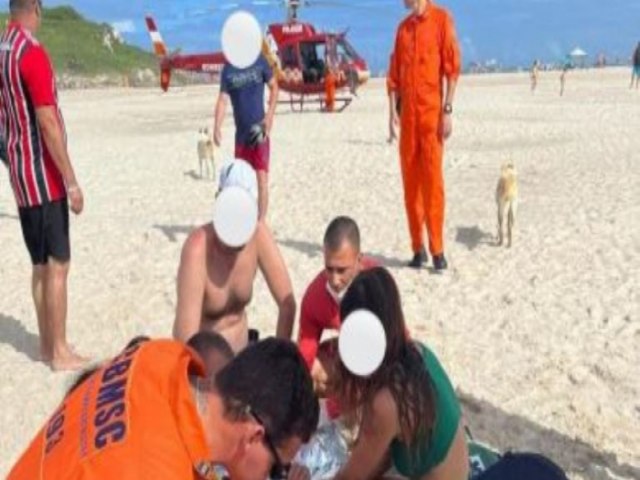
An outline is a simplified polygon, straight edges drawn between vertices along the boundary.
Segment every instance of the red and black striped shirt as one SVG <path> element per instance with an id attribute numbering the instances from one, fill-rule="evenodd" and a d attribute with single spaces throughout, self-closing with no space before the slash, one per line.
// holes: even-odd
<path id="1" fill-rule="evenodd" d="M 18 207 L 27 207 L 39 205 L 64 198 L 66 194 L 63 178 L 52 157 L 44 141 L 36 116 L 36 107 L 55 106 L 61 127 L 64 133 L 64 125 L 58 105 L 55 78 L 49 57 L 44 49 L 28 31 L 13 21 L 2 34 L 0 38 L 0 125 L 5 137 L 10 174 L 10 179 Z"/>

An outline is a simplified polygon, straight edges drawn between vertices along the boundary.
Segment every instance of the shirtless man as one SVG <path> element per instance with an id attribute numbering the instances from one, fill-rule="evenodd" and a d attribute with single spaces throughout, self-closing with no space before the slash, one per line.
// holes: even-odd
<path id="1" fill-rule="evenodd" d="M 291 281 L 281 254 L 270 231 L 264 222 L 258 222 L 254 232 L 246 243 L 239 247 L 231 247 L 222 241 L 212 221 L 196 229 L 189 235 L 183 246 L 177 280 L 177 308 L 173 331 L 174 337 L 186 343 L 199 330 L 209 330 L 218 332 L 226 339 L 236 354 L 248 344 L 248 323 L 245 309 L 252 297 L 254 279 L 259 268 L 262 272 L 279 311 L 276 336 L 287 339 L 291 337 L 296 308 Z M 221 170 L 219 194 L 229 187 L 240 187 L 249 192 L 253 201 L 257 203 L 257 187 L 256 174 L 249 164 L 242 160 L 235 160 Z"/>

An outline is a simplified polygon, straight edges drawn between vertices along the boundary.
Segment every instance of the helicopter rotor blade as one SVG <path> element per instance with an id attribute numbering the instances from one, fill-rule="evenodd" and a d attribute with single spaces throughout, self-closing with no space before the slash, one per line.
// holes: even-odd
<path id="1" fill-rule="evenodd" d="M 312 7 L 318 6 L 329 7 L 333 7 L 355 9 L 368 9 L 387 8 L 391 6 L 391 4 L 387 4 L 371 2 L 349 2 L 345 1 L 325 0 L 303 0 L 301 5 Z"/>
<path id="2" fill-rule="evenodd" d="M 179 15 L 181 18 L 205 16 L 217 12 L 227 12 L 231 10 L 243 8 L 248 9 L 252 7 L 282 7 L 288 9 L 299 9 L 305 7 L 324 7 L 354 9 L 370 9 L 387 8 L 391 6 L 391 3 L 378 3 L 371 1 L 353 2 L 349 0 L 244 0 L 234 1 L 212 6 L 190 10 Z"/>

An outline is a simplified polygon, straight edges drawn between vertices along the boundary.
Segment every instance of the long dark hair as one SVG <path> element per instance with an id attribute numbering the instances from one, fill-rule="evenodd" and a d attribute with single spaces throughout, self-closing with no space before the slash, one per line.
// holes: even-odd
<path id="1" fill-rule="evenodd" d="M 391 274 L 381 266 L 358 273 L 341 302 L 340 316 L 343 321 L 352 312 L 359 309 L 367 309 L 376 315 L 382 323 L 387 341 L 386 351 L 382 364 L 373 374 L 365 378 L 354 375 L 339 361 L 337 387 L 341 401 L 348 410 L 366 412 L 371 406 L 375 396 L 383 387 L 389 390 L 396 404 L 403 442 L 414 448 L 419 438 L 421 442 L 430 440 L 435 420 L 435 397 L 429 373 L 424 365 L 422 355 L 417 346 L 408 338 L 398 288 Z"/>

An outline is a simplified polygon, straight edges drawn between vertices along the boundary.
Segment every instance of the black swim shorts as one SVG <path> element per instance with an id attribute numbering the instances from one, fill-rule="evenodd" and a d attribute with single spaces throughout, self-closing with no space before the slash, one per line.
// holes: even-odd
<path id="1" fill-rule="evenodd" d="M 66 198 L 61 200 L 50 202 L 38 206 L 18 208 L 23 237 L 31 258 L 32 264 L 37 265 L 46 264 L 49 257 L 61 262 L 67 262 L 70 258 L 69 219 L 68 203 Z"/>

